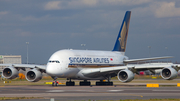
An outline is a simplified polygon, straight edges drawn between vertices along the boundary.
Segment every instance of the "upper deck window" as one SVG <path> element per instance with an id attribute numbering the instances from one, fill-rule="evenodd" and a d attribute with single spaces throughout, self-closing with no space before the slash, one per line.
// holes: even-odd
<path id="1" fill-rule="evenodd" d="M 47 61 L 50 63 L 61 63 L 57 60 L 49 60 L 51 61 Z"/>

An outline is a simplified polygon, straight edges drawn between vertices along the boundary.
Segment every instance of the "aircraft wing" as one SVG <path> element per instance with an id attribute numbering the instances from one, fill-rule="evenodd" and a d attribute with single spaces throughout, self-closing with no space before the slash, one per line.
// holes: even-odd
<path id="1" fill-rule="evenodd" d="M 10 66 L 12 66 L 16 68 L 24 69 L 27 68 L 32 68 L 30 69 L 35 68 L 42 70 L 46 70 L 46 65 L 42 65 L 28 64 L 0 64 L 0 66 L 7 66 L 5 67 Z"/>
<path id="2" fill-rule="evenodd" d="M 180 65 L 179 64 L 167 63 L 148 63 L 144 64 L 129 64 L 125 66 L 108 67 L 103 68 L 91 69 L 86 69 L 82 71 L 82 73 L 84 76 L 93 77 L 97 77 L 101 75 L 111 75 L 111 74 L 116 76 L 119 71 L 124 70 L 128 70 L 126 69 L 133 71 L 135 73 L 137 73 L 139 71 L 150 70 L 152 72 L 156 72 L 153 70 L 159 69 L 163 69 L 165 67 L 175 67 L 180 69 Z"/>
<path id="3" fill-rule="evenodd" d="M 131 63 L 143 61 L 154 60 L 161 59 L 174 58 L 171 56 L 166 56 L 164 57 L 158 57 L 148 58 L 134 59 L 126 60 L 122 61 L 125 63 Z"/>
<path id="4" fill-rule="evenodd" d="M 107 67 L 103 68 L 89 69 L 84 69 L 80 72 L 85 76 L 90 77 L 94 77 L 92 78 L 97 77 L 108 74 L 117 74 L 116 70 L 117 71 L 121 71 L 119 70 L 127 69 L 127 66 L 119 66 L 115 67 Z"/>

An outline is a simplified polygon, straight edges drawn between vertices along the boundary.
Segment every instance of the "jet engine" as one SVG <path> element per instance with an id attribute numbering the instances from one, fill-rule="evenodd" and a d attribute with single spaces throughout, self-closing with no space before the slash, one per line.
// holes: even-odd
<path id="1" fill-rule="evenodd" d="M 12 66 L 11 66 L 4 68 L 4 69 L 2 73 L 3 76 L 8 79 L 14 79 L 18 76 L 19 72 L 17 69 Z"/>
<path id="2" fill-rule="evenodd" d="M 171 80 L 177 77 L 178 73 L 174 68 L 170 67 L 166 67 L 162 69 L 164 70 L 161 71 L 161 76 L 162 78 L 167 80 Z"/>
<path id="3" fill-rule="evenodd" d="M 36 82 L 42 79 L 42 74 L 39 70 L 35 69 L 32 69 L 26 72 L 26 79 L 31 82 Z"/>
<path id="4" fill-rule="evenodd" d="M 117 76 L 120 81 L 126 83 L 124 82 L 129 82 L 133 80 L 134 78 L 134 73 L 132 71 L 128 70 L 122 70 L 118 72 Z"/>

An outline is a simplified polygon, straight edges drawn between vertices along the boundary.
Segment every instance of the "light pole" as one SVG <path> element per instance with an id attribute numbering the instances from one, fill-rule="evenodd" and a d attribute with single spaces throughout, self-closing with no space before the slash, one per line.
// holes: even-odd
<path id="1" fill-rule="evenodd" d="M 27 65 L 28 63 L 28 48 L 29 42 L 26 42 L 27 46 Z"/>

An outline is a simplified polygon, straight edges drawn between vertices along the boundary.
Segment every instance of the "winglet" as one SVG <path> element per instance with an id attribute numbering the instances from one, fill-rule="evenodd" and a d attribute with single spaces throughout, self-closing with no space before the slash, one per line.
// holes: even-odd
<path id="1" fill-rule="evenodd" d="M 126 11 L 126 13 L 123 21 L 118 35 L 115 45 L 113 51 L 116 51 L 125 52 L 127 39 L 129 26 L 130 23 L 131 11 Z"/>

